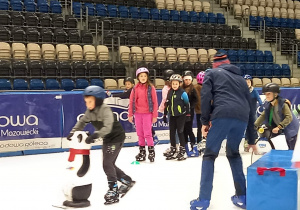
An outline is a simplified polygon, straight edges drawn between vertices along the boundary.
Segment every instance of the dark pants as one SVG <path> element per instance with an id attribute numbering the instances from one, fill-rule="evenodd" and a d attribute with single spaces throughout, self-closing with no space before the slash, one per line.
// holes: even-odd
<path id="1" fill-rule="evenodd" d="M 197 128 L 197 143 L 201 142 L 202 138 L 202 133 L 201 128 L 202 130 L 202 124 L 200 118 L 201 120 L 201 114 L 196 114 Z"/>
<path id="2" fill-rule="evenodd" d="M 297 139 L 297 134 L 296 136 L 289 138 L 291 139 L 286 139 L 286 140 L 288 147 L 289 150 L 294 150 Z"/>
<path id="3" fill-rule="evenodd" d="M 104 143 L 102 147 L 103 155 L 103 168 L 108 180 L 108 181 L 115 182 L 126 176 L 126 174 L 120 169 L 115 165 L 116 160 L 123 145 L 123 143 L 107 143 L 109 144 Z"/>
<path id="4" fill-rule="evenodd" d="M 193 132 L 193 125 L 194 113 L 194 109 L 191 109 L 191 120 L 185 123 L 184 128 L 184 133 L 185 143 L 188 143 L 189 138 L 191 143 L 191 144 L 195 144 L 195 136 Z"/>
<path id="5" fill-rule="evenodd" d="M 169 122 L 170 138 L 171 146 L 176 147 L 176 137 L 175 139 L 176 131 L 177 131 L 180 143 L 180 146 L 185 146 L 185 141 L 183 132 L 184 130 L 185 121 L 186 115 L 182 115 L 178 116 L 170 116 Z"/>
<path id="6" fill-rule="evenodd" d="M 214 164 L 215 160 L 217 157 L 223 140 L 227 137 L 226 154 L 228 160 L 231 168 L 235 187 L 236 191 L 236 195 L 246 195 L 246 184 L 245 177 L 243 171 L 242 161 L 241 157 L 239 153 L 239 145 L 241 141 L 245 131 L 247 123 L 233 118 L 220 118 L 212 121 L 212 126 L 208 133 L 206 144 L 206 149 L 204 153 L 202 164 L 201 178 L 200 189 L 200 194 L 199 198 L 205 200 L 210 200 L 213 186 Z"/>

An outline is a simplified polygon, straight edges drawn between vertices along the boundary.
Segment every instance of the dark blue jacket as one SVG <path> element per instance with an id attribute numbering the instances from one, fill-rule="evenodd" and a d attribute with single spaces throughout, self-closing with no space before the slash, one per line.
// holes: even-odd
<path id="1" fill-rule="evenodd" d="M 169 90 L 165 105 L 164 115 L 167 115 L 168 113 L 172 116 L 178 116 L 186 114 L 190 114 L 190 108 L 189 99 L 187 93 L 181 88 L 180 88 L 177 90 L 170 89 L 170 92 Z"/>
<path id="2" fill-rule="evenodd" d="M 250 109 L 251 102 L 251 98 L 248 86 L 242 76 L 241 72 L 239 68 L 231 64 L 223 64 L 217 68 L 209 70 L 205 75 L 203 84 L 201 92 L 201 121 L 203 125 L 208 125 L 211 120 L 219 118 L 232 118 L 247 122 L 253 132 L 254 130 L 254 114 L 255 110 Z M 254 141 L 254 137 L 252 134 L 249 138 L 250 142 Z"/>
<path id="3" fill-rule="evenodd" d="M 253 89 L 251 93 L 250 92 L 251 98 L 251 108 L 256 109 L 257 107 L 257 102 L 259 102 L 260 107 L 262 104 L 262 102 L 257 90 Z M 254 113 L 255 115 L 257 114 L 255 113 Z"/>

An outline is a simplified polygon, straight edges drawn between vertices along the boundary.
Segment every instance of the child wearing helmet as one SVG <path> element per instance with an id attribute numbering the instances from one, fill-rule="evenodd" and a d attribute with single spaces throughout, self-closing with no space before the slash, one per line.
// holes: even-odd
<path id="1" fill-rule="evenodd" d="M 269 83 L 264 85 L 262 89 L 263 94 L 265 94 L 266 98 L 265 110 L 261 114 L 254 123 L 257 128 L 263 124 L 264 124 L 272 129 L 272 133 L 271 137 L 275 136 L 282 132 L 285 134 L 286 140 L 289 150 L 294 150 L 295 144 L 297 139 L 297 135 L 299 127 L 299 123 L 297 119 L 291 110 L 291 104 L 289 100 L 279 96 L 280 90 L 279 86 L 274 83 Z"/>
<path id="2" fill-rule="evenodd" d="M 252 85 L 252 79 L 251 75 L 246 75 L 248 74 L 244 75 L 244 78 L 248 86 L 250 92 L 251 98 L 251 109 L 256 110 L 257 106 L 257 102 L 258 102 L 260 107 L 262 105 L 262 101 L 259 95 L 257 89 L 256 91 Z M 244 145 L 244 150 L 245 152 L 249 152 L 248 137 L 249 139 L 249 132 L 253 132 L 254 131 L 249 131 L 249 129 L 246 129 Z M 253 112 L 254 116 L 254 119 L 256 119 L 256 112 Z M 257 138 L 258 137 L 256 132 L 254 132 L 255 138 Z"/>
<path id="3" fill-rule="evenodd" d="M 170 151 L 166 156 L 168 161 L 169 160 L 177 158 L 177 160 L 182 160 L 186 159 L 185 156 L 185 140 L 183 130 L 184 132 L 184 127 L 186 119 L 190 114 L 189 100 L 187 94 L 180 86 L 182 82 L 182 77 L 177 74 L 173 74 L 170 78 L 171 84 L 171 88 L 168 94 L 167 99 L 165 104 L 164 117 L 164 122 L 167 123 L 167 115 L 169 112 L 170 120 L 169 118 L 170 141 L 171 144 Z M 180 144 L 179 151 L 177 155 L 176 140 L 175 141 L 176 130 L 179 136 Z"/>
<path id="4" fill-rule="evenodd" d="M 140 151 L 136 158 L 137 161 L 144 161 L 146 158 L 146 153 L 145 146 L 147 141 L 148 150 L 149 152 L 148 159 L 153 163 L 155 155 L 154 149 L 154 145 L 152 133 L 152 124 L 157 122 L 158 112 L 158 105 L 156 91 L 155 87 L 150 83 L 149 76 L 149 71 L 146 67 L 142 67 L 136 70 L 136 76 L 139 82 L 133 89 L 131 93 L 128 112 L 129 112 L 128 118 L 129 122 L 133 123 L 133 116 L 134 116 L 136 128 L 137 133 L 139 142 L 139 149 Z"/>
<path id="5" fill-rule="evenodd" d="M 197 125 L 197 140 L 198 148 L 202 147 L 205 145 L 201 145 L 202 137 L 202 131 L 201 133 L 202 124 L 200 118 L 201 120 L 201 92 L 203 81 L 204 81 L 205 71 L 202 71 L 198 73 L 196 78 L 197 80 L 197 85 L 195 85 L 195 88 L 198 98 L 197 104 L 195 105 L 195 109 Z"/>
<path id="6" fill-rule="evenodd" d="M 125 132 L 120 123 L 116 118 L 111 109 L 108 105 L 104 104 L 103 101 L 106 97 L 106 94 L 104 89 L 98 86 L 90 86 L 85 89 L 83 93 L 86 104 L 87 109 L 83 117 L 81 117 L 71 131 L 67 138 L 69 141 L 73 135 L 75 131 L 83 130 L 86 124 L 90 123 L 95 127 L 95 132 L 86 139 L 87 142 L 92 143 L 100 137 L 103 139 L 103 144 L 102 148 L 103 156 L 103 168 L 108 180 L 109 189 L 104 197 L 106 201 L 105 204 L 109 204 L 114 203 L 119 201 L 119 194 L 125 193 L 135 182 L 131 178 L 115 165 L 116 160 L 123 145 L 125 140 Z M 118 182 L 119 180 L 122 184 L 118 190 Z"/>
<path id="7" fill-rule="evenodd" d="M 133 78 L 131 77 L 126 77 L 123 82 L 125 86 L 125 88 L 124 92 L 120 93 L 114 93 L 114 94 L 109 91 L 106 92 L 109 97 L 118 97 L 124 99 L 129 99 L 131 92 L 135 84 L 135 82 Z"/>
<path id="8" fill-rule="evenodd" d="M 193 132 L 193 126 L 194 112 L 195 106 L 198 102 L 198 98 L 197 93 L 192 83 L 193 79 L 193 73 L 190 71 L 185 71 L 183 74 L 183 84 L 182 86 L 186 93 L 188 94 L 190 106 L 190 116 L 191 114 L 190 120 L 187 120 L 184 127 L 184 133 L 186 144 L 186 149 L 188 153 L 188 156 L 190 153 L 192 157 L 193 156 L 197 156 L 200 155 L 196 152 L 198 151 L 196 143 L 195 136 Z M 187 150 L 188 148 L 188 144 L 187 146 L 188 140 L 190 140 L 192 151 L 191 153 Z M 196 153 L 196 155 L 192 154 L 195 153 Z"/>

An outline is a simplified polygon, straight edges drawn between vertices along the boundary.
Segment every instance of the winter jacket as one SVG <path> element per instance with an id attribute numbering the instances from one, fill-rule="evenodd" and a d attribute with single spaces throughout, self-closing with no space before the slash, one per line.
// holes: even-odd
<path id="1" fill-rule="evenodd" d="M 153 114 L 153 118 L 157 118 L 158 114 L 158 107 L 157 96 L 156 91 L 154 86 L 148 86 L 148 87 L 144 84 L 138 83 L 133 89 L 131 92 L 130 96 L 130 100 L 128 112 L 129 112 L 129 117 L 132 117 L 135 112 L 138 113 L 151 113 Z"/>
<path id="2" fill-rule="evenodd" d="M 201 93 L 202 85 L 198 84 L 194 86 L 197 94 L 197 98 L 198 100 L 195 106 L 195 113 L 197 114 L 201 114 Z"/>
<path id="3" fill-rule="evenodd" d="M 122 99 L 129 99 L 131 92 L 133 88 L 131 88 L 127 90 L 123 90 L 125 91 L 121 93 L 116 93 L 112 94 L 112 97 L 118 97 Z"/>
<path id="4" fill-rule="evenodd" d="M 167 85 L 165 85 L 162 90 L 162 100 L 159 107 L 159 112 L 164 113 L 166 98 L 167 100 L 168 91 L 169 93 L 170 87 Z"/>
<path id="5" fill-rule="evenodd" d="M 179 90 L 175 90 L 171 89 L 168 94 L 165 107 L 164 115 L 170 114 L 170 116 L 178 116 L 186 114 L 190 114 L 190 108 L 188 96 L 186 92 L 181 88 L 177 89 Z"/>
<path id="6" fill-rule="evenodd" d="M 105 104 L 100 105 L 102 106 L 97 106 L 92 110 L 87 109 L 85 113 L 76 124 L 73 128 L 71 132 L 72 134 L 76 131 L 83 130 L 86 125 L 86 124 L 90 123 L 94 126 L 95 130 L 95 135 L 96 133 L 99 137 L 103 138 L 103 143 L 115 143 L 124 142 L 125 138 L 125 132 L 120 122 L 119 122 L 109 106 Z"/>
<path id="7" fill-rule="evenodd" d="M 216 68 L 212 69 L 206 73 L 202 87 L 201 94 L 201 121 L 203 125 L 209 125 L 209 121 L 219 118 L 232 118 L 240 120 L 248 123 L 248 129 L 254 130 L 254 114 L 255 110 L 250 109 L 251 103 L 251 98 L 248 86 L 247 86 L 246 82 L 241 75 L 241 72 L 239 68 L 231 64 L 223 64 Z M 249 143 L 254 141 L 254 136 L 252 131 L 249 139 Z"/>
<path id="8" fill-rule="evenodd" d="M 188 95 L 190 104 L 190 109 L 194 109 L 196 104 L 198 103 L 198 98 L 197 93 L 194 87 L 193 88 L 191 87 L 195 85 L 191 84 L 188 86 L 186 88 L 184 84 L 183 87 L 183 88 Z M 192 89 L 190 92 L 189 89 L 192 88 Z"/>
<path id="9" fill-rule="evenodd" d="M 299 128 L 299 122 L 298 120 L 291 110 L 290 103 L 288 100 L 280 97 L 278 97 L 274 107 L 270 102 L 266 102 L 265 107 L 265 109 L 259 117 L 255 122 L 255 126 L 259 126 L 263 123 L 272 126 L 273 128 L 277 126 L 278 127 L 284 131 L 285 136 L 287 140 L 297 135 Z M 271 125 L 269 124 L 271 107 L 272 109 L 273 107 L 273 115 Z"/>
<path id="10" fill-rule="evenodd" d="M 252 87 L 248 90 L 250 90 L 251 100 L 251 106 L 254 110 L 255 108 L 256 110 L 257 104 L 258 101 L 260 106 L 262 105 L 262 102 L 257 90 L 256 90 Z"/>

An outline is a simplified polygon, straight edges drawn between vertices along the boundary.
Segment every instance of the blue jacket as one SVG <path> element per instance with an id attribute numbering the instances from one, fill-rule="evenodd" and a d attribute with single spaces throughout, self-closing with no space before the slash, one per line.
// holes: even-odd
<path id="1" fill-rule="evenodd" d="M 292 116 L 293 118 L 291 123 L 287 125 L 284 129 L 284 133 L 287 140 L 288 140 L 297 135 L 299 128 L 299 122 L 295 115 L 294 115 L 292 111 L 291 110 Z M 286 99 L 279 97 L 278 100 L 278 114 L 281 118 L 282 121 L 285 117 L 282 112 L 283 107 L 286 102 Z M 264 122 L 266 125 L 269 124 L 268 119 L 269 121 L 270 113 L 271 102 L 266 102 L 265 116 L 265 120 Z"/>
<path id="2" fill-rule="evenodd" d="M 250 89 L 251 101 L 251 108 L 256 109 L 257 107 L 257 102 L 259 102 L 260 107 L 262 104 L 262 102 L 257 90 L 255 90 L 252 86 L 252 92 Z M 255 112 L 254 114 L 256 114 Z"/>
<path id="3" fill-rule="evenodd" d="M 186 114 L 190 114 L 190 108 L 189 99 L 187 93 L 181 88 L 180 88 L 177 90 L 170 89 L 170 90 L 167 97 L 166 102 L 164 113 L 164 115 L 167 115 L 168 111 L 171 116 L 178 116 Z"/>
<path id="4" fill-rule="evenodd" d="M 251 105 L 251 98 L 248 86 L 242 76 L 241 72 L 239 68 L 231 64 L 222 64 L 218 68 L 212 69 L 205 74 L 204 80 L 201 92 L 201 121 L 203 125 L 208 125 L 210 121 L 219 118 L 232 118 L 240 120 L 248 123 L 248 124 L 254 132 L 254 114 L 255 110 L 250 109 Z M 252 134 L 249 138 L 250 142 L 254 141 L 254 137 Z"/>

